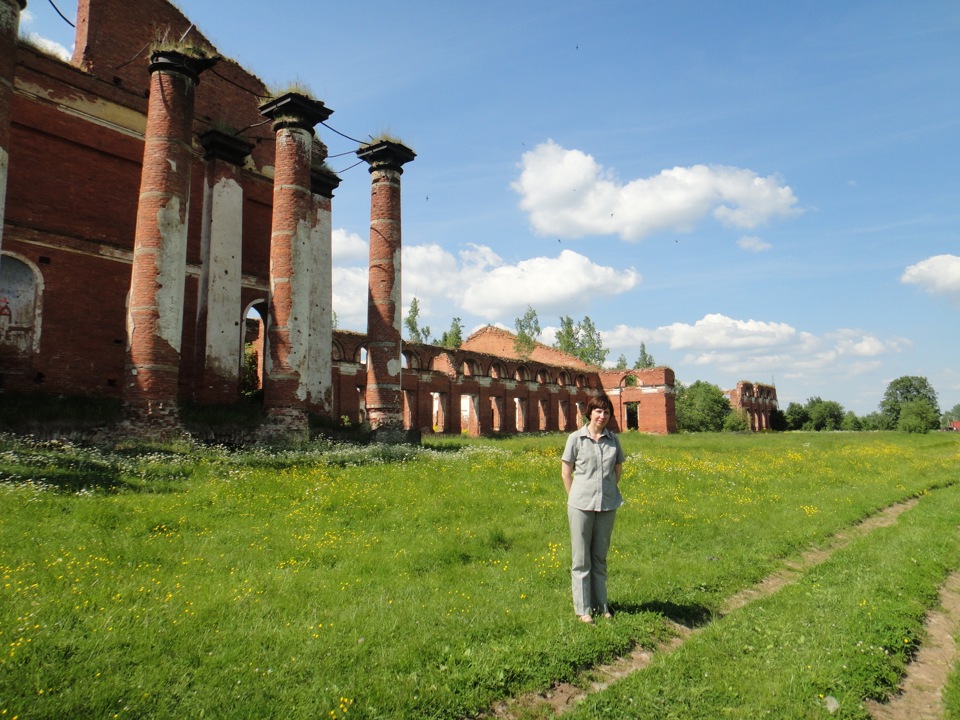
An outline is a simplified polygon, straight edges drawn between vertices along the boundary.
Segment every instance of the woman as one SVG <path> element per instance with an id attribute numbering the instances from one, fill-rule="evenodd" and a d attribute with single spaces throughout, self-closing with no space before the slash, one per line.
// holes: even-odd
<path id="1" fill-rule="evenodd" d="M 593 613 L 599 613 L 608 618 L 612 617 L 607 602 L 607 556 L 617 509 L 623 504 L 619 484 L 624 456 L 618 437 L 606 427 L 612 415 L 612 403 L 604 394 L 590 399 L 587 405 L 588 423 L 569 435 L 563 452 L 561 473 L 568 499 L 568 512 L 572 549 L 572 588 L 575 613 L 583 623 L 593 623 Z"/>

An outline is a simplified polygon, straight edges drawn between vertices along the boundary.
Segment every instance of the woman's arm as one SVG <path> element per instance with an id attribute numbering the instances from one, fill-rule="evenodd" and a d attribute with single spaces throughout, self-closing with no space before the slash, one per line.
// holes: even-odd
<path id="1" fill-rule="evenodd" d="M 567 496 L 569 494 L 572 486 L 574 466 L 572 463 L 565 461 L 561 461 L 561 474 Z"/>
<path id="2" fill-rule="evenodd" d="M 614 468 L 616 481 L 618 486 L 621 478 L 622 468 L 622 463 L 617 463 Z"/>

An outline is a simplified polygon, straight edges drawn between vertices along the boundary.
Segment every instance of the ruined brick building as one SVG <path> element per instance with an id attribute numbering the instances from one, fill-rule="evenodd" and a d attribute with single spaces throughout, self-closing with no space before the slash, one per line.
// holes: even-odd
<path id="1" fill-rule="evenodd" d="M 262 81 L 230 59 L 219 58 L 209 41 L 168 0 L 79 0 L 75 50 L 68 64 L 16 39 L 24 0 L 0 0 L 0 390 L 121 397 L 129 427 L 159 432 L 177 427 L 177 403 L 225 404 L 239 400 L 246 318 L 254 311 L 262 318 L 264 428 L 270 432 L 305 433 L 307 413 L 370 424 L 374 429 L 485 433 L 573 429 L 588 397 L 605 390 L 615 403 L 617 427 L 660 433 L 675 431 L 673 372 L 667 368 L 636 371 L 602 371 L 541 345 L 527 359 L 515 356 L 510 334 L 489 327 L 473 335 L 457 350 L 401 343 L 399 258 L 401 245 L 400 178 L 415 153 L 390 139 L 360 147 L 356 154 L 369 165 L 371 194 L 368 324 L 365 334 L 333 330 L 331 308 L 332 197 L 341 180 L 325 166 L 326 149 L 314 129 L 333 113 L 321 102 L 294 92 L 272 97 Z"/>
<path id="2" fill-rule="evenodd" d="M 751 431 L 757 432 L 771 429 L 771 413 L 778 408 L 778 402 L 775 386 L 745 381 L 740 381 L 734 389 L 725 392 L 732 409 L 743 411 L 747 416 Z"/>

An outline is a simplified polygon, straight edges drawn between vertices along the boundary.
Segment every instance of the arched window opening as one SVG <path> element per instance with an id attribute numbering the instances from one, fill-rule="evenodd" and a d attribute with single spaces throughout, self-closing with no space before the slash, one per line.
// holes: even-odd
<path id="1" fill-rule="evenodd" d="M 43 280 L 39 269 L 24 257 L 4 251 L 0 256 L 0 347 L 9 355 L 24 357 L 30 357 L 38 353 L 42 319 L 42 306 Z"/>
<path id="2" fill-rule="evenodd" d="M 242 346 L 240 380 L 240 391 L 243 396 L 252 399 L 258 398 L 263 385 L 264 367 L 264 359 L 267 348 L 266 325 L 268 307 L 266 299 L 257 299 L 247 305 L 244 311 L 244 331 L 242 337 Z"/>

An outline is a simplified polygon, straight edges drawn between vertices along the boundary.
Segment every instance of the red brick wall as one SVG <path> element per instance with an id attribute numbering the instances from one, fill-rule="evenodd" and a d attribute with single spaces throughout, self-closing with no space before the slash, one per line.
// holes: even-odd
<path id="1" fill-rule="evenodd" d="M 12 104 L 10 165 L 3 248 L 28 258 L 42 272 L 44 287 L 40 352 L 31 365 L 44 391 L 120 395 L 126 338 L 125 303 L 129 288 L 143 149 L 142 135 L 149 79 L 146 45 L 168 26 L 178 39 L 191 23 L 166 0 L 80 0 L 75 68 L 28 48 L 18 46 L 17 85 L 43 88 L 44 101 L 20 91 Z M 465 393 L 480 396 L 477 432 L 491 432 L 494 421 L 493 402 L 499 397 L 502 411 L 498 426 L 506 432 L 514 428 L 517 398 L 528 406 L 528 430 L 536 430 L 541 401 L 547 402 L 547 428 L 569 430 L 579 422 L 576 407 L 608 384 L 598 372 L 549 348 L 538 348 L 528 362 L 513 358 L 511 333 L 497 332 L 455 352 L 429 346 L 406 346 L 417 353 L 419 369 L 405 368 L 402 374 L 407 419 L 422 429 L 432 428 L 432 391 L 446 395 L 448 429 L 460 432 L 460 396 Z M 273 131 L 259 113 L 259 99 L 266 94 L 262 81 L 226 59 L 202 74 L 196 89 L 194 136 L 217 121 L 242 131 L 253 142 L 252 165 L 239 173 L 244 195 L 242 307 L 237 308 L 238 320 L 247 304 L 267 297 L 273 193 L 273 181 L 259 171 L 273 164 Z M 204 162 L 199 144 L 194 146 L 188 234 L 188 261 L 179 383 L 181 395 L 188 395 L 195 381 L 197 280 L 199 273 Z M 357 349 L 367 341 L 363 334 L 339 332 L 335 335 L 344 357 L 334 364 L 334 416 L 360 421 L 360 388 L 366 385 L 366 368 L 354 362 Z M 669 433 L 675 425 L 671 392 L 642 396 L 640 429 Z M 85 100 L 115 106 L 130 127 L 124 128 L 58 107 L 59 102 L 76 104 Z M 464 363 L 470 360 L 485 381 L 463 376 Z M 661 383 L 672 389 L 672 370 L 659 368 Z M 528 371 L 530 382 L 514 380 L 520 365 Z M 495 362 L 502 366 L 502 378 L 489 378 Z M 560 402 L 566 402 L 565 427 L 561 428 Z M 570 382 L 558 383 L 564 371 Z"/>

